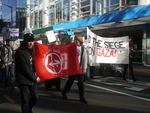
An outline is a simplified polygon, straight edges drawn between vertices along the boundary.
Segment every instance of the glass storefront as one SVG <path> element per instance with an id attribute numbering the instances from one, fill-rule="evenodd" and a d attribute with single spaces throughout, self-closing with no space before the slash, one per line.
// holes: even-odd
<path id="1" fill-rule="evenodd" d="M 150 65 L 150 31 L 147 31 L 146 34 L 146 49 L 145 47 L 146 51 L 145 49 L 145 54 L 146 58 L 145 56 L 146 60 L 145 63 L 148 65 Z"/>
<path id="2" fill-rule="evenodd" d="M 133 59 L 134 64 L 142 64 L 144 59 L 143 58 L 143 53 L 144 55 L 142 46 L 143 42 L 142 44 L 143 38 L 143 30 L 142 28 L 144 27 L 140 26 L 130 26 L 132 27 L 117 28 L 115 28 L 107 30 L 112 32 L 105 32 L 100 36 L 107 37 L 118 37 L 125 36 L 129 36 L 130 42 L 129 40 L 129 44 L 132 44 L 134 48 L 133 47 L 134 51 L 133 49 L 134 53 L 134 61 Z M 150 44 L 150 40 L 149 41 L 149 46 Z M 150 39 L 150 37 L 148 38 Z"/>

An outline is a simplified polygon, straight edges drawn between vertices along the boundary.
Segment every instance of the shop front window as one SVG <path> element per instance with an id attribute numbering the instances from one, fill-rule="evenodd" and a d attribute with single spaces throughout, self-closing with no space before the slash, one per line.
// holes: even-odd
<path id="1" fill-rule="evenodd" d="M 146 44 L 146 64 L 149 65 L 150 65 L 150 32 L 147 32 L 146 35 L 147 35 Z"/>

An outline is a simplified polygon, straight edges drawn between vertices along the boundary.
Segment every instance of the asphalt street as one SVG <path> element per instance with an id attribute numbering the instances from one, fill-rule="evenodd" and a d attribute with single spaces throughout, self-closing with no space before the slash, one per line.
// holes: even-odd
<path id="1" fill-rule="evenodd" d="M 56 88 L 54 87 L 53 86 L 51 90 L 46 90 L 43 82 L 39 83 L 39 98 L 38 102 L 34 108 L 34 110 L 33 108 L 34 113 L 149 113 L 150 109 L 149 104 L 150 106 L 150 103 L 149 97 L 150 92 L 149 92 L 144 91 L 149 89 L 149 85 L 145 82 L 147 86 L 147 88 L 143 90 L 141 94 L 145 95 L 149 98 L 144 97 L 140 97 L 140 91 L 130 90 L 135 88 L 126 88 L 124 88 L 130 85 L 139 86 L 139 84 L 143 81 L 138 81 L 135 83 L 129 80 L 125 82 L 121 80 L 123 79 L 112 77 L 103 77 L 101 78 L 93 79 L 90 81 L 86 81 L 85 84 L 85 91 L 86 93 L 85 98 L 87 99 L 88 103 L 89 104 L 84 104 L 79 101 L 78 89 L 77 88 L 77 83 L 75 82 L 72 87 L 70 91 L 67 95 L 68 96 L 68 100 L 63 99 L 60 91 L 56 91 Z M 20 105 L 20 101 L 19 90 L 5 90 L 3 87 L 2 81 L 0 84 L 0 113 L 21 113 Z M 61 89 L 63 88 L 67 78 L 65 77 L 61 79 Z M 124 86 L 122 85 L 120 84 L 124 84 Z M 124 90 L 125 89 L 125 92 L 123 92 Z M 130 93 L 133 92 L 135 93 Z"/>

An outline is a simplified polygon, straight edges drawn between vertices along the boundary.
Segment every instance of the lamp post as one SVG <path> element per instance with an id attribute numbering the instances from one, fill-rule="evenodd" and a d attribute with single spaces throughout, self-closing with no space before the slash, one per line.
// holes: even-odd
<path id="1" fill-rule="evenodd" d="M 11 27 L 13 23 L 12 16 L 12 6 L 10 6 L 6 4 L 2 3 L 2 5 L 4 5 L 10 8 L 11 10 Z"/>

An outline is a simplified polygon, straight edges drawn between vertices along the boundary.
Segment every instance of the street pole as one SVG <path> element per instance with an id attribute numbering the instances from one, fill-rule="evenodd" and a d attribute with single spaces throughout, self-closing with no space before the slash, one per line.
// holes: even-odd
<path id="1" fill-rule="evenodd" d="M 12 13 L 12 6 L 10 6 L 6 4 L 2 3 L 2 5 L 4 5 L 10 8 L 11 10 L 11 27 L 13 23 L 12 16 L 13 16 Z"/>

